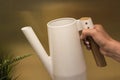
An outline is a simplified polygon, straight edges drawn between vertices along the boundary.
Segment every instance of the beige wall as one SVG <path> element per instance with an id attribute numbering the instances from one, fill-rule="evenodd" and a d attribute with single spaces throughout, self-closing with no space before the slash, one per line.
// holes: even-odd
<path id="1" fill-rule="evenodd" d="M 49 21 L 56 18 L 63 17 L 73 17 L 78 19 L 83 16 L 90 16 L 94 19 L 94 23 L 99 23 L 103 24 L 105 28 L 112 37 L 118 40 L 120 40 L 120 23 L 119 25 L 120 19 L 120 8 L 119 1 L 113 2 L 113 0 L 109 0 L 108 4 L 108 0 L 104 1 L 91 0 L 85 0 L 77 2 L 77 0 L 74 1 L 76 2 L 70 1 L 64 1 L 64 2 L 57 0 L 59 1 L 54 1 L 52 0 L 48 2 L 47 0 L 43 1 L 37 0 L 22 0 L 18 1 L 14 0 L 9 1 L 5 0 L 1 0 L 0 3 L 0 42 L 2 46 L 11 51 L 9 52 L 12 53 L 16 55 L 20 55 L 28 53 L 34 54 L 34 55 L 21 61 L 16 68 L 16 70 L 15 75 L 19 75 L 21 76 L 17 79 L 20 80 L 50 80 L 50 77 L 39 59 L 20 30 L 20 28 L 24 26 L 31 25 L 37 34 L 39 38 L 43 44 L 48 53 L 49 52 L 48 47 L 47 33 L 46 24 Z M 83 47 L 84 49 L 86 64 L 87 64 L 88 80 L 119 80 L 120 78 L 120 73 L 119 66 L 120 68 L 120 63 L 117 62 L 111 59 L 106 57 L 108 65 L 107 67 L 103 68 L 101 68 L 97 67 L 94 61 L 92 54 L 89 52 Z"/>

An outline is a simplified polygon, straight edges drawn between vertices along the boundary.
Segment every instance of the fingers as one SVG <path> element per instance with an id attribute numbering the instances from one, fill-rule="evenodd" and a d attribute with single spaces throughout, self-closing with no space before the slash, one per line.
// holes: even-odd
<path id="1" fill-rule="evenodd" d="M 88 36 L 94 37 L 98 31 L 99 32 L 104 31 L 103 27 L 101 26 L 103 25 L 97 24 L 93 26 L 95 27 L 92 29 L 85 29 L 83 30 L 81 35 L 80 38 L 83 39 L 84 39 Z"/>
<path id="2" fill-rule="evenodd" d="M 82 39 L 84 39 L 88 36 L 93 36 L 95 32 L 95 29 L 84 29 L 82 32 L 81 36 L 79 37 Z"/>
<path id="3" fill-rule="evenodd" d="M 90 42 L 86 39 L 83 39 L 83 42 L 87 49 L 90 50 L 91 50 L 91 46 Z"/>
<path id="4" fill-rule="evenodd" d="M 95 29 L 99 30 L 103 29 L 101 30 L 104 30 L 102 25 L 100 24 L 95 24 L 94 27 Z"/>
<path id="5" fill-rule="evenodd" d="M 85 45 L 88 50 L 91 50 L 91 45 L 89 41 L 87 39 L 88 36 L 91 36 L 94 40 L 97 34 L 97 31 L 101 30 L 102 29 L 103 29 L 102 25 L 96 24 L 98 25 L 94 25 L 96 26 L 92 29 L 84 29 L 82 32 L 81 36 L 80 37 L 83 41 Z"/>

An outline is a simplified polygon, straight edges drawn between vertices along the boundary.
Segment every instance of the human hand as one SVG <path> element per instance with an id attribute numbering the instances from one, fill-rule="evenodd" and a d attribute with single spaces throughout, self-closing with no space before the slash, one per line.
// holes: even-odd
<path id="1" fill-rule="evenodd" d="M 81 36 L 80 36 L 82 40 L 88 41 L 86 40 L 85 39 L 89 36 L 91 36 L 94 40 L 99 46 L 99 47 L 103 47 L 107 45 L 105 44 L 109 44 L 107 43 L 112 40 L 112 39 L 103 28 L 102 25 L 98 25 L 98 24 L 93 26 L 95 27 L 92 29 L 84 29 L 82 32 Z M 85 43 L 88 44 L 89 44 L 89 42 Z"/>
<path id="2" fill-rule="evenodd" d="M 90 44 L 88 40 L 87 42 L 87 37 L 90 36 L 91 36 L 98 45 L 100 49 L 100 52 L 104 55 L 111 57 L 116 60 L 120 62 L 120 43 L 112 38 L 112 37 L 109 36 L 107 32 L 106 32 L 102 26 L 103 25 L 94 25 L 94 28 L 92 29 L 85 29 L 83 30 L 81 35 L 81 39 L 84 40 L 84 44 L 85 43 L 87 48 L 90 49 Z"/>

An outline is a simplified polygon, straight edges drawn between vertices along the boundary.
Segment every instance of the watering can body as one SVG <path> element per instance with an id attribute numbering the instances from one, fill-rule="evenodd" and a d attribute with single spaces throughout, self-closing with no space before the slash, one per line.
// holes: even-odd
<path id="1" fill-rule="evenodd" d="M 45 66 L 50 74 L 53 80 L 86 80 L 86 67 L 84 58 L 83 53 L 81 46 L 79 34 L 79 32 L 81 29 L 81 25 L 79 24 L 79 20 L 77 20 L 73 18 L 60 18 L 58 19 L 53 20 L 49 22 L 48 22 L 47 26 L 48 30 L 49 48 L 50 48 L 50 56 L 47 55 L 46 52 L 39 41 L 37 37 L 33 31 L 31 27 L 26 27 L 22 28 L 22 30 L 29 41 L 34 49 L 37 53 Z"/>

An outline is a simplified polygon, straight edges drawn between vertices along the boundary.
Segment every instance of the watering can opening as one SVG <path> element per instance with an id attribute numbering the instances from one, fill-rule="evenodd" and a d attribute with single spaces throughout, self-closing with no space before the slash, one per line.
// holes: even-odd
<path id="1" fill-rule="evenodd" d="M 69 28 L 69 25 L 74 24 L 76 21 L 76 19 L 72 18 L 60 18 L 58 19 L 53 20 L 49 22 L 48 22 L 47 26 L 51 28 L 56 28 L 63 27 L 67 26 L 66 27 L 68 26 Z"/>

